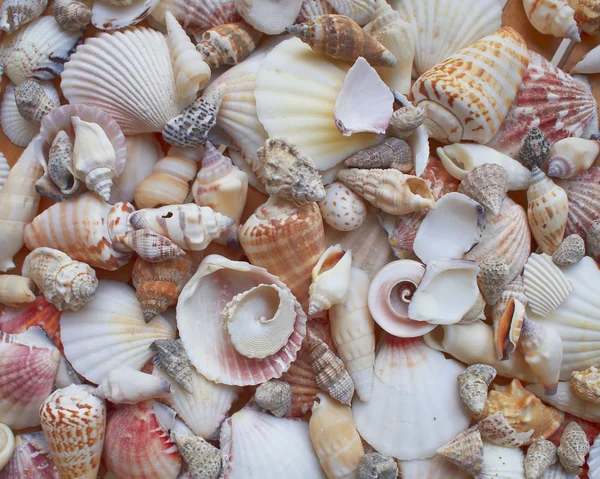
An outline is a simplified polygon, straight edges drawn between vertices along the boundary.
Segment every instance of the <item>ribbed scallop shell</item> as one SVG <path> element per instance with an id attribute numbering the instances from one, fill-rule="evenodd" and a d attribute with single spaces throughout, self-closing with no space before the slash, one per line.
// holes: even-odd
<path id="1" fill-rule="evenodd" d="M 241 19 L 234 6 L 233 0 L 161 0 L 158 6 L 152 11 L 151 16 L 159 22 L 165 24 L 165 12 L 170 11 L 182 26 L 186 30 L 188 34 L 194 34 L 205 29 L 223 24 L 238 22 Z"/>
<path id="2" fill-rule="evenodd" d="M 535 314 L 545 316 L 554 310 L 564 302 L 573 289 L 573 286 L 571 282 L 552 261 L 551 257 L 545 254 L 532 254 L 524 267 L 523 281 L 526 295 L 528 300 L 528 305 Z"/>
<path id="3" fill-rule="evenodd" d="M 84 306 L 77 312 L 64 312 L 61 321 L 61 336 L 64 347 L 65 355 L 76 371 L 92 383 L 99 384 L 111 370 L 121 366 L 127 366 L 140 370 L 153 355 L 149 347 L 156 339 L 175 339 L 175 327 L 162 316 L 156 316 L 149 324 L 145 323 L 141 307 L 133 289 L 127 285 L 119 282 L 104 280 L 99 282 L 94 300 Z"/>
<path id="4" fill-rule="evenodd" d="M 492 139 L 502 124 L 517 93 L 527 69 L 529 58 L 526 42 L 521 35 L 510 27 L 505 27 L 498 31 L 461 50 L 419 77 L 413 86 L 412 91 L 416 106 L 424 107 L 428 114 L 425 125 L 432 137 L 445 142 L 456 143 L 461 140 L 469 140 L 484 144 Z"/>
<path id="5" fill-rule="evenodd" d="M 58 471 L 52 460 L 46 439 L 41 431 L 15 436 L 15 448 L 10 461 L 0 472 L 0 479 L 59 479 Z"/>
<path id="6" fill-rule="evenodd" d="M 134 0 L 128 5 L 116 5 L 111 2 L 107 2 L 100 0 L 96 0 L 93 4 L 92 11 L 93 13 L 91 23 L 97 28 L 103 30 L 116 30 L 125 28 L 136 25 L 144 20 L 154 8 L 158 5 L 160 0 Z"/>
<path id="7" fill-rule="evenodd" d="M 567 195 L 568 201 L 568 209 L 567 224 L 564 235 L 566 237 L 572 234 L 579 234 L 585 242 L 592 222 L 600 218 L 600 167 L 591 167 L 590 169 L 572 178 L 565 180 L 557 181 L 557 185 L 564 189 Z"/>
<path id="8" fill-rule="evenodd" d="M 554 66 L 542 56 L 530 51 L 530 61 L 528 70 L 523 79 L 523 83 L 516 96 L 503 124 L 488 145 L 516 159 L 519 159 L 519 152 L 527 134 L 535 126 L 541 129 L 551 146 L 560 140 L 571 136 L 582 137 L 595 132 L 598 128 L 597 107 L 589 85 L 576 79 Z"/>
<path id="9" fill-rule="evenodd" d="M 242 262 L 234 262 L 217 255 L 211 255 L 205 258 L 197 272 L 182 290 L 177 304 L 177 324 L 187 353 L 192 364 L 207 379 L 230 385 L 252 385 L 261 383 L 274 378 L 279 378 L 296 358 L 306 331 L 306 317 L 297 301 L 295 307 L 297 314 L 294 329 L 285 346 L 276 353 L 261 359 L 252 359 L 242 356 L 233 346 L 226 331 L 223 327 L 221 315 L 225 306 L 234 296 L 261 284 L 273 284 L 285 288 L 280 279 L 261 268 Z"/>
<path id="10" fill-rule="evenodd" d="M 11 35 L 5 36 L 0 47 L 0 62 L 4 67 L 4 72 L 12 82 L 18 85 L 28 79 L 49 80 L 57 76 L 62 72 L 64 67 L 81 36 L 81 32 L 70 32 L 60 28 L 53 16 L 44 16 L 35 20 Z"/>
<path id="11" fill-rule="evenodd" d="M 222 422 L 226 417 L 233 403 L 238 397 L 238 388 L 222 384 L 215 383 L 206 379 L 192 367 L 192 380 L 193 394 L 189 393 L 174 381 L 170 377 L 162 368 L 156 365 L 152 374 L 171 382 L 171 394 L 160 400 L 176 411 L 178 415 L 195 434 L 208 440 L 218 429 Z"/>
<path id="12" fill-rule="evenodd" d="M 10 166 L 5 156 L 0 152 L 0 191 L 2 188 L 10 172 Z"/>
<path id="13" fill-rule="evenodd" d="M 249 409 L 243 409 L 235 414 L 223 424 L 220 438 L 221 448 L 224 460 L 221 478 L 226 479 L 247 479 L 253 477 L 297 479 L 323 479 L 327 478 L 321 467 L 310 440 L 308 424 L 298 419 L 279 418 Z"/>
<path id="14" fill-rule="evenodd" d="M 502 10 L 508 0 L 393 0 L 390 5 L 401 14 L 403 19 L 413 25 L 417 31 L 415 61 L 413 69 L 415 77 L 419 76 L 463 48 L 500 29 L 502 22 Z"/>
<path id="15" fill-rule="evenodd" d="M 60 354 L 57 349 L 53 349 L 20 344 L 18 337 L 1 333 L 0 338 L 0 421 L 13 429 L 20 429 L 40 425 L 39 409 L 44 400 L 51 394 L 59 368 Z"/>
<path id="16" fill-rule="evenodd" d="M 376 5 L 376 0 L 326 0 L 336 12 L 350 18 L 360 25 L 363 26 L 372 21 L 375 15 Z"/>
<path id="17" fill-rule="evenodd" d="M 402 460 L 422 459 L 433 456 L 436 450 L 466 428 L 470 420 L 460 398 L 456 378 L 465 369 L 462 365 L 425 345 L 422 339 L 404 339 L 384 335 L 375 363 L 375 377 L 371 399 L 366 404 L 356 398 L 353 403 L 353 413 L 357 428 L 362 437 L 380 453 Z"/>
<path id="18" fill-rule="evenodd" d="M 178 99 L 168 46 L 164 35 L 152 29 L 136 27 L 122 32 L 105 33 L 89 38 L 80 46 L 67 64 L 61 78 L 61 90 L 70 103 L 83 103 L 103 110 L 115 119 L 126 136 L 146 132 L 160 132 L 168 121 L 180 114 L 186 103 Z"/>
<path id="19" fill-rule="evenodd" d="M 13 144 L 22 147 L 26 147 L 40 131 L 40 127 L 29 122 L 21 116 L 18 110 L 15 99 L 15 88 L 13 84 L 8 84 L 5 90 L 0 111 L 0 121 L 4 133 Z M 48 82 L 41 83 L 43 89 L 57 107 L 60 105 L 59 95 L 53 84 Z"/>
<path id="20" fill-rule="evenodd" d="M 297 38 L 284 41 L 267 54 L 258 71 L 255 94 L 258 117 L 271 138 L 285 138 L 313 160 L 318 170 L 324 171 L 338 164 L 354 153 L 379 142 L 377 135 L 369 133 L 355 134 L 348 138 L 343 136 L 338 130 L 335 124 L 333 108 L 344 79 L 351 65 L 345 62 L 335 61 L 313 52 L 310 47 Z"/>
<path id="21" fill-rule="evenodd" d="M 304 0 L 302 4 L 300 12 L 297 18 L 295 23 L 303 23 L 308 21 L 318 16 L 323 15 L 336 13 L 333 8 L 326 0 Z"/>
<path id="22" fill-rule="evenodd" d="M 106 425 L 105 442 L 103 453 L 103 459 L 109 471 L 120 479 L 147 479 L 151 478 L 170 479 L 177 479 L 182 466 L 182 459 L 175 445 L 170 439 L 168 431 L 163 430 L 158 416 L 156 412 L 158 407 L 166 407 L 151 401 L 147 401 L 132 405 L 128 405 L 109 414 Z"/>
<path id="23" fill-rule="evenodd" d="M 48 0 L 4 0 L 0 8 L 0 29 L 7 34 L 9 34 L 20 28 L 24 25 L 40 16 L 47 7 Z"/>

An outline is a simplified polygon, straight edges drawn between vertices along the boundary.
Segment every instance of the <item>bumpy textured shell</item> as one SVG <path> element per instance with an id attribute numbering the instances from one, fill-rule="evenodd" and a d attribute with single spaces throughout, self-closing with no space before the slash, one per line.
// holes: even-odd
<path id="1" fill-rule="evenodd" d="M 272 380 L 262 384 L 257 388 L 254 396 L 254 400 L 258 406 L 269 411 L 277 417 L 283 417 L 290 409 L 292 401 L 292 392 L 291 387 L 287 382 Z"/>
<path id="2" fill-rule="evenodd" d="M 181 433 L 173 431 L 171 435 L 173 441 L 175 442 L 184 462 L 187 464 L 188 475 L 194 478 L 207 479 L 216 479 L 220 474 L 222 460 L 220 450 L 200 437 L 191 434 Z"/>
<path id="3" fill-rule="evenodd" d="M 563 433 L 560 440 L 560 444 L 556 451 L 560 462 L 567 472 L 571 474 L 580 474 L 582 471 L 581 467 L 585 462 L 585 457 L 588 453 L 590 448 L 586 434 L 578 423 L 574 421 L 568 424 Z"/>
<path id="4" fill-rule="evenodd" d="M 489 212 L 493 215 L 498 215 L 508 188 L 508 175 L 505 169 L 499 165 L 486 163 L 473 169 L 461 183 L 458 192 L 465 194 L 481 204 Z"/>
<path id="5" fill-rule="evenodd" d="M 453 439 L 437 450 L 437 453 L 457 465 L 462 469 L 473 475 L 478 477 L 482 470 L 484 457 L 482 437 L 477 427 L 474 426 L 459 434 Z"/>
<path id="6" fill-rule="evenodd" d="M 40 16 L 46 8 L 48 0 L 5 0 L 0 7 L 0 30 L 6 33 L 7 35 L 12 33 L 24 25 Z"/>
<path id="7" fill-rule="evenodd" d="M 551 260 L 558 266 L 565 266 L 579 262 L 585 255 L 585 243 L 579 234 L 573 234 L 565 238 L 559 247 L 554 253 Z"/>
<path id="8" fill-rule="evenodd" d="M 483 364 L 470 365 L 465 371 L 458 376 L 459 389 L 462 401 L 472 413 L 477 415 L 483 412 L 487 400 L 488 392 L 488 387 L 496 376 L 496 370 L 491 366 Z"/>
<path id="9" fill-rule="evenodd" d="M 249 56 L 256 48 L 263 34 L 244 22 L 221 25 L 206 30 L 202 35 L 202 39 L 196 46 L 197 50 L 201 53 L 206 63 L 212 68 L 218 68 L 224 65 L 235 65 L 239 63 Z"/>
<path id="10" fill-rule="evenodd" d="M 557 185 L 564 189 L 567 195 L 569 205 L 568 209 L 567 224 L 564 235 L 578 234 L 585 241 L 592 223 L 600 217 L 600 167 L 591 167 L 590 169 L 570 179 L 557 181 Z"/>
<path id="11" fill-rule="evenodd" d="M 15 98 L 17 106 L 22 117 L 35 125 L 39 126 L 43 116 L 51 112 L 57 106 L 53 99 L 48 96 L 41 84 L 33 80 L 27 80 L 15 88 Z"/>
<path id="12" fill-rule="evenodd" d="M 488 145 L 516 159 L 525 138 L 533 126 L 539 127 L 552 147 L 559 140 L 572 136 L 580 137 L 587 132 L 586 128 L 590 128 L 590 134 L 597 130 L 596 101 L 591 92 L 589 85 L 577 80 L 554 66 L 540 55 L 531 51 L 529 67 L 523 79 L 523 83 L 516 96 L 503 124 Z"/>
<path id="13" fill-rule="evenodd" d="M 8 464 L 0 472 L 0 479 L 12 479 L 16 478 L 31 479 L 59 479 L 58 471 L 52 460 L 46 439 L 41 431 L 16 436 L 14 452 Z"/>
<path id="14" fill-rule="evenodd" d="M 412 159 L 410 146 L 404 141 L 398 138 L 391 137 L 385 140 L 383 143 L 367 148 L 356 153 L 345 160 L 344 164 L 349 167 L 353 167 L 369 169 L 381 169 L 392 168 L 397 169 L 404 173 L 409 173 L 414 166 Z"/>
<path id="15" fill-rule="evenodd" d="M 431 135 L 438 140 L 456 143 L 462 140 L 469 140 L 484 144 L 492 139 L 501 126 L 517 93 L 527 69 L 529 58 L 526 43 L 519 33 L 509 27 L 505 27 L 497 32 L 460 51 L 421 76 L 414 84 L 412 90 L 416 105 L 424 108 L 429 115 L 425 123 Z M 492 82 L 486 78 L 502 79 Z M 471 69 L 465 69 L 465 65 L 472 65 Z"/>
<path id="16" fill-rule="evenodd" d="M 543 475 L 550 466 L 557 462 L 556 447 L 551 441 L 541 440 L 529 445 L 524 462 L 526 477 L 531 478 L 536 478 L 545 477 Z"/>
<path id="17" fill-rule="evenodd" d="M 600 3 L 596 0 L 568 0 L 569 5 L 575 10 L 575 19 L 580 29 L 587 33 L 594 34 L 597 32 L 600 25 Z"/>
<path id="18" fill-rule="evenodd" d="M 165 15 L 166 11 L 170 11 L 189 34 L 194 34 L 211 27 L 240 21 L 240 17 L 235 8 L 233 0 L 163 0 L 158 5 L 151 13 L 152 17 L 161 23 L 165 24 Z"/>
<path id="19" fill-rule="evenodd" d="M 152 342 L 150 348 L 154 354 L 153 361 L 155 366 L 154 371 L 158 372 L 163 371 L 189 394 L 193 394 L 193 371 L 181 340 L 163 339 Z"/>

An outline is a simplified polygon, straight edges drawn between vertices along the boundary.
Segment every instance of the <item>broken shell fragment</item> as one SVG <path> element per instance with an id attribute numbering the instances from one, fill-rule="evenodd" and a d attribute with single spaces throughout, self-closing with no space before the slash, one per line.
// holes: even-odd
<path id="1" fill-rule="evenodd" d="M 577 422 L 573 421 L 567 425 L 560 439 L 560 444 L 556 451 L 561 464 L 569 474 L 581 474 L 581 468 L 585 462 L 585 457 L 588 453 L 590 449 L 586 434 Z"/>
<path id="2" fill-rule="evenodd" d="M 409 173 L 414 166 L 412 159 L 410 146 L 404 141 L 398 138 L 391 137 L 386 139 L 383 143 L 367 148 L 356 153 L 348 158 L 344 162 L 345 165 L 352 168 L 375 169 L 382 169 L 391 168 L 396 169 L 404 173 Z"/>
<path id="3" fill-rule="evenodd" d="M 491 163 L 486 163 L 476 167 L 468 173 L 466 177 L 462 181 L 458 189 L 458 193 L 463 193 L 479 203 L 489 212 L 493 215 L 498 215 L 505 196 L 508 189 L 508 174 L 502 166 Z"/>
<path id="4" fill-rule="evenodd" d="M 325 343 L 313 334 L 309 333 L 308 336 L 311 365 L 319 387 L 327 391 L 332 398 L 346 405 L 350 405 L 354 392 L 354 385 L 341 359 L 337 357 Z"/>
<path id="5" fill-rule="evenodd" d="M 313 281 L 309 289 L 309 305 L 308 314 L 313 315 L 322 311 L 330 309 L 333 305 L 341 303 L 345 299 L 350 283 L 350 275 L 352 263 L 352 257 L 350 249 L 345 252 L 339 244 L 327 249 L 323 254 L 313 269 L 312 274 Z"/>
<path id="6" fill-rule="evenodd" d="M 577 234 L 573 234 L 566 237 L 554 253 L 551 260 L 558 266 L 568 266 L 579 262 L 585 255 L 585 241 Z"/>
<path id="7" fill-rule="evenodd" d="M 496 376 L 496 370 L 491 366 L 484 364 L 474 364 L 469 367 L 457 377 L 461 399 L 465 405 L 473 415 L 480 415 L 484 410 L 487 400 L 489 386 Z"/>
<path id="8" fill-rule="evenodd" d="M 0 304 L 10 307 L 15 307 L 24 304 L 33 302 L 36 296 L 34 295 L 35 284 L 31 279 L 23 276 L 2 274 L 0 277 Z"/>
<path id="9" fill-rule="evenodd" d="M 294 20 L 298 17 L 302 6 L 302 0 L 287 0 L 283 1 L 277 0 L 234 0 L 235 9 L 246 22 L 256 29 L 269 35 L 276 35 L 284 32 L 286 28 L 293 24 Z"/>
<path id="10" fill-rule="evenodd" d="M 600 404 L 600 371 L 593 366 L 583 371 L 573 371 L 570 382 L 571 388 L 576 395 L 585 400 L 593 403 Z"/>
<path id="11" fill-rule="evenodd" d="M 292 393 L 290 385 L 286 382 L 274 380 L 270 380 L 260 385 L 256 390 L 254 396 L 254 400 L 258 406 L 269 411 L 277 417 L 283 417 L 290 409 L 292 401 Z"/>
<path id="12" fill-rule="evenodd" d="M 556 463 L 558 459 L 556 452 L 556 447 L 552 442 L 545 440 L 539 440 L 530 445 L 527 451 L 524 462 L 525 474 L 527 479 L 539 479 L 543 478 L 545 473 L 549 467 Z"/>
<path id="13" fill-rule="evenodd" d="M 484 447 L 481 435 L 476 425 L 459 434 L 453 439 L 437 450 L 436 452 L 469 473 L 478 477 L 482 470 L 484 455 Z"/>

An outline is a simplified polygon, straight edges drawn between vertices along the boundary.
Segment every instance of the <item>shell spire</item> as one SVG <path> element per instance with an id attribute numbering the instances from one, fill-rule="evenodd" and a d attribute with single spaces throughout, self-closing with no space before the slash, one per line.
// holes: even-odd
<path id="1" fill-rule="evenodd" d="M 354 392 L 354 385 L 348 373 L 342 360 L 337 357 L 323 341 L 311 333 L 308 333 L 309 350 L 313 372 L 320 387 L 327 391 L 331 397 L 343 404 L 350 406 Z"/>
<path id="2" fill-rule="evenodd" d="M 92 10 L 83 2 L 76 0 L 54 0 L 53 5 L 53 14 L 58 24 L 64 29 L 70 31 L 79 31 L 83 29 L 91 22 L 92 16 Z"/>
<path id="3" fill-rule="evenodd" d="M 212 68 L 218 68 L 225 65 L 235 65 L 241 62 L 254 51 L 263 35 L 263 33 L 244 22 L 221 25 L 206 30 L 202 35 L 202 39 L 196 46 L 197 50 L 201 53 L 206 63 Z"/>

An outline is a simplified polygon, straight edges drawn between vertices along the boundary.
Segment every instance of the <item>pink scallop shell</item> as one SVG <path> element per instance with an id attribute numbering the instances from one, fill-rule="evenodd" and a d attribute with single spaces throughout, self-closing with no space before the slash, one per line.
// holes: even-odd
<path id="1" fill-rule="evenodd" d="M 52 460 L 47 442 L 42 432 L 31 433 L 19 435 L 15 437 L 15 448 L 12 456 L 9 462 L 0 472 L 0 479 L 59 479 L 58 471 Z"/>
<path id="2" fill-rule="evenodd" d="M 574 234 L 580 235 L 585 241 L 592 222 L 600 218 L 600 167 L 593 167 L 588 170 L 570 179 L 558 181 L 557 184 L 566 191 L 569 202 L 567 224 L 564 237 Z"/>

